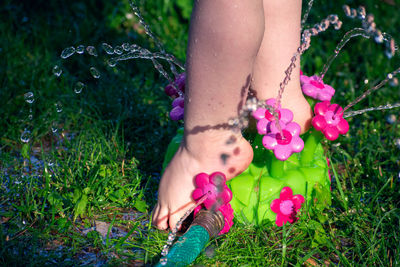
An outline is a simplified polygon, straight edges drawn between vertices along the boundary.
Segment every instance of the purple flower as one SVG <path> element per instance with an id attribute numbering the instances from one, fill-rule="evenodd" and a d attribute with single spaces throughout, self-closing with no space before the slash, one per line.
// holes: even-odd
<path id="1" fill-rule="evenodd" d="M 172 107 L 173 107 L 170 113 L 170 118 L 175 121 L 183 119 L 184 115 L 184 99 L 183 97 L 179 97 L 175 99 L 174 100 L 172 103 Z"/>
<path id="2" fill-rule="evenodd" d="M 323 83 L 322 79 L 318 76 L 314 75 L 314 76 L 309 77 L 305 75 L 301 75 L 300 78 L 301 85 L 303 93 L 308 96 L 321 101 L 330 101 L 335 92 L 334 88 L 328 85 Z"/>
<path id="3" fill-rule="evenodd" d="M 286 124 L 280 122 L 281 132 L 280 132 L 275 123 L 270 124 L 271 132 L 267 134 L 263 137 L 263 144 L 265 148 L 273 150 L 275 155 L 278 160 L 284 161 L 288 159 L 294 152 L 300 152 L 304 147 L 304 142 L 299 136 L 301 128 L 297 123 L 293 122 Z"/>
<path id="4" fill-rule="evenodd" d="M 257 121 L 257 130 L 260 135 L 266 134 L 270 131 L 270 127 L 271 123 L 275 121 L 275 118 L 267 109 L 263 108 L 259 108 L 253 112 L 252 115 Z M 280 105 L 277 110 L 279 121 L 284 123 L 285 124 L 286 124 L 292 121 L 293 117 L 293 113 L 288 109 L 282 109 L 281 110 Z M 276 100 L 273 98 L 266 100 L 266 104 L 270 106 L 275 107 Z"/>

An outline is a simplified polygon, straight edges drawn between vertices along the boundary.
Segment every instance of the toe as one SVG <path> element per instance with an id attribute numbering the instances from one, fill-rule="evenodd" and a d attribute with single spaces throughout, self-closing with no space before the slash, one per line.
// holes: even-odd
<path id="1" fill-rule="evenodd" d="M 153 220 L 152 222 L 154 226 L 160 230 L 166 230 L 168 227 L 168 210 L 160 208 L 158 204 L 154 210 L 153 216 Z"/>

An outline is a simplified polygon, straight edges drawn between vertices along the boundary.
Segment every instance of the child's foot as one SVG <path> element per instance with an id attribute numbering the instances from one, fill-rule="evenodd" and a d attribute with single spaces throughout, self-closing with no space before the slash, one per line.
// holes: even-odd
<path id="1" fill-rule="evenodd" d="M 252 161 L 253 153 L 251 146 L 241 135 L 230 130 L 207 130 L 207 131 L 186 136 L 185 140 L 180 147 L 163 174 L 159 187 L 158 196 L 158 202 L 153 211 L 153 224 L 158 228 L 164 230 L 168 228 L 173 229 L 179 220 L 187 210 L 194 206 L 195 203 L 191 196 L 194 189 L 194 177 L 199 173 L 204 172 L 209 174 L 216 171 L 221 171 L 226 175 L 227 179 L 231 179 L 246 169 Z"/>

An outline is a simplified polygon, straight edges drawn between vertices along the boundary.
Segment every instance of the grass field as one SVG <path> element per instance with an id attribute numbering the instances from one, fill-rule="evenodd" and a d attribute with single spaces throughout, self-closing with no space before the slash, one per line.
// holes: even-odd
<path id="1" fill-rule="evenodd" d="M 100 44 L 106 42 L 113 46 L 129 43 L 156 50 L 155 43 L 149 39 L 131 10 L 127 0 L 51 2 L 41 0 L 20 2 L 5 0 L 0 6 L 0 113 L 3 117 L 0 121 L 0 265 L 13 266 L 58 264 L 63 266 L 122 265 L 140 266 L 156 264 L 168 234 L 152 228 L 149 222 L 151 209 L 155 203 L 163 156 L 169 141 L 180 124 L 169 120 L 170 99 L 162 92 L 166 82 L 147 60 L 135 60 L 119 63 L 116 68 L 108 67 Z M 236 224 L 229 233 L 212 241 L 196 261 L 197 266 L 226 266 L 325 265 L 356 266 L 361 265 L 400 266 L 400 143 L 399 109 L 376 111 L 349 118 L 350 132 L 336 141 L 323 143 L 332 162 L 332 206 L 317 218 L 304 213 L 298 222 L 283 229 L 270 224 L 260 227 Z M 400 65 L 399 55 L 387 60 L 382 45 L 357 37 L 346 46 L 324 79 L 337 90 L 335 101 L 343 107 L 363 92 L 365 78 L 372 85 Z M 360 26 L 359 22 L 344 17 L 341 7 L 345 2 L 353 7 L 363 4 L 369 13 L 373 13 L 378 27 L 400 41 L 398 31 L 400 24 L 399 1 L 342 1 L 316 2 L 308 21 L 310 26 L 333 12 L 343 20 L 343 27 L 339 32 L 331 29 L 312 40 L 311 47 L 302 57 L 302 69 L 307 74 L 318 73 L 346 31 Z M 170 53 L 184 62 L 191 1 L 167 0 L 140 1 L 138 5 L 145 19 Z M 400 101 L 400 85 L 387 85 L 355 106 L 353 110 Z M 94 45 L 100 56 L 75 55 L 65 60 L 60 58 L 61 51 L 67 46 Z M 76 93 L 73 88 L 79 80 L 85 84 L 82 92 Z M 91 66 L 100 72 L 100 79 L 94 79 L 90 73 Z M 63 70 L 59 78 L 52 73 L 55 65 Z M 34 94 L 26 101 L 28 91 Z"/>

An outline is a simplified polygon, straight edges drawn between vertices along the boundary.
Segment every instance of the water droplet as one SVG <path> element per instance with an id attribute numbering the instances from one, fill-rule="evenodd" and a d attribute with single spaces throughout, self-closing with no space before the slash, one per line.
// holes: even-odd
<path id="1" fill-rule="evenodd" d="M 343 5 L 343 10 L 345 14 L 345 15 L 349 17 L 351 14 L 351 10 L 349 6 L 347 5 Z"/>
<path id="2" fill-rule="evenodd" d="M 114 54 L 114 49 L 110 45 L 106 43 L 102 43 L 102 47 L 103 49 L 106 53 L 112 55 L 110 54 Z"/>
<path id="3" fill-rule="evenodd" d="M 85 49 L 85 46 L 83 45 L 79 45 L 78 47 L 77 45 L 76 52 L 76 53 L 81 54 L 83 54 Z"/>
<path id="4" fill-rule="evenodd" d="M 108 60 L 107 64 L 111 67 L 115 67 L 117 63 L 117 60 L 113 59 L 109 59 L 111 60 Z"/>
<path id="5" fill-rule="evenodd" d="M 397 77 L 395 77 L 389 81 L 389 85 L 393 87 L 395 87 L 399 85 L 399 81 Z"/>
<path id="6" fill-rule="evenodd" d="M 34 97 L 34 94 L 32 92 L 28 92 L 24 94 L 24 98 L 27 103 L 31 104 L 35 101 Z"/>
<path id="7" fill-rule="evenodd" d="M 62 74 L 62 69 L 57 65 L 54 66 L 52 71 L 55 76 L 58 77 Z"/>
<path id="8" fill-rule="evenodd" d="M 397 138 L 395 141 L 395 145 L 398 146 L 396 147 L 400 149 L 400 138 Z"/>
<path id="9" fill-rule="evenodd" d="M 60 102 L 56 102 L 58 103 L 55 103 L 56 110 L 58 113 L 62 112 L 63 108 L 62 104 Z"/>
<path id="10" fill-rule="evenodd" d="M 396 116 L 394 114 L 390 114 L 386 116 L 386 121 L 390 124 L 394 124 L 396 121 Z"/>
<path id="11" fill-rule="evenodd" d="M 126 43 L 122 44 L 122 47 L 124 51 L 129 51 L 130 49 L 130 44 L 129 43 Z"/>
<path id="12" fill-rule="evenodd" d="M 100 74 L 98 70 L 96 68 L 92 67 L 90 68 L 90 72 L 95 79 L 96 79 L 100 78 Z"/>
<path id="13" fill-rule="evenodd" d="M 57 133 L 58 129 L 57 124 L 55 123 L 53 123 L 51 129 L 54 134 Z"/>
<path id="14" fill-rule="evenodd" d="M 114 52 L 118 55 L 121 55 L 123 52 L 123 48 L 121 46 L 117 46 L 114 48 Z"/>
<path id="15" fill-rule="evenodd" d="M 86 50 L 88 53 L 88 54 L 96 57 L 98 56 L 96 48 L 93 46 L 88 46 L 86 49 Z"/>
<path id="16" fill-rule="evenodd" d="M 81 82 L 78 82 L 75 84 L 74 91 L 76 94 L 80 94 L 85 86 L 85 84 Z"/>
<path id="17" fill-rule="evenodd" d="M 75 53 L 75 48 L 71 46 L 72 47 L 68 47 L 63 50 L 61 54 L 61 58 L 65 59 L 71 56 Z"/>
<path id="18" fill-rule="evenodd" d="M 20 138 L 23 143 L 28 143 L 30 141 L 30 137 L 31 133 L 29 130 L 25 129 L 23 133 L 22 133 Z"/>

